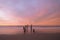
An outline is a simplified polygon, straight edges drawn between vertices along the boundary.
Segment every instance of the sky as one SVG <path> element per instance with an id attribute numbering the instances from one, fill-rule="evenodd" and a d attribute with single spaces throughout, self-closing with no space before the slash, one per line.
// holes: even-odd
<path id="1" fill-rule="evenodd" d="M 40 25 L 60 25 L 60 0 L 0 0 L 0 25 L 23 25 L 27 24 Z"/>

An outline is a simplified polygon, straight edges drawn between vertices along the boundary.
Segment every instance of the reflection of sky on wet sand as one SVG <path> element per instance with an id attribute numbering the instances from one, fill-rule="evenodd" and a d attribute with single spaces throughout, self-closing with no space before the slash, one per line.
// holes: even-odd
<path id="1" fill-rule="evenodd" d="M 23 33 L 23 28 L 21 27 L 17 28 L 19 27 L 0 27 L 0 34 L 16 34 L 21 33 L 19 34 Z M 60 33 L 60 27 L 33 27 L 33 30 L 34 28 L 36 32 L 40 32 L 49 33 Z M 30 31 L 30 28 L 27 29 Z"/>

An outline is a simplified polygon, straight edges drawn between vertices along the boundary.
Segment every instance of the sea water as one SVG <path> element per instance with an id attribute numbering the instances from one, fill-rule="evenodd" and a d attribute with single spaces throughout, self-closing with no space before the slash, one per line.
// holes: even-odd
<path id="1" fill-rule="evenodd" d="M 23 27 L 0 27 L 0 34 L 13 34 L 24 33 Z M 36 32 L 49 32 L 47 33 L 56 32 L 54 33 L 59 32 L 60 34 L 60 27 L 32 27 L 32 31 L 34 28 Z M 28 27 L 28 32 L 30 32 L 30 27 Z"/>

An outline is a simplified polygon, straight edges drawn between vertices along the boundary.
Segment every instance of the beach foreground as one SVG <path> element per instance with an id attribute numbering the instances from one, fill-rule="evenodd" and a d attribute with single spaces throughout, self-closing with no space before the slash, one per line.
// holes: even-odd
<path id="1" fill-rule="evenodd" d="M 60 33 L 32 33 L 30 34 L 22 34 L 10 35 L 0 35 L 0 40 L 59 40 Z"/>

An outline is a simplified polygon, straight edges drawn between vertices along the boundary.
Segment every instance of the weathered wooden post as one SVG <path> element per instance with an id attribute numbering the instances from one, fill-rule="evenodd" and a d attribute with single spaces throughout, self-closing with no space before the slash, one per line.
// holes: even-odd
<path id="1" fill-rule="evenodd" d="M 32 32 L 32 25 L 30 26 L 31 30 L 31 34 Z"/>
<path id="2" fill-rule="evenodd" d="M 28 25 L 26 25 L 23 27 L 24 33 L 24 34 L 28 32 Z"/>

